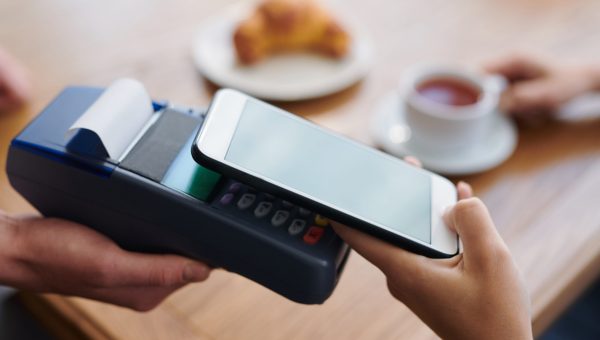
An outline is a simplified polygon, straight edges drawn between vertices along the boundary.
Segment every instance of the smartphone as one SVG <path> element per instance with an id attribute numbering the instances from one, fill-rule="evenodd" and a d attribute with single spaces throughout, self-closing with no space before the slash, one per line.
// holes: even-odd
<path id="1" fill-rule="evenodd" d="M 197 163 L 264 191 L 268 192 L 315 211 L 328 218 L 365 232 L 419 254 L 435 258 L 451 257 L 458 253 L 458 236 L 444 225 L 442 217 L 444 209 L 456 202 L 457 195 L 455 187 L 450 181 L 438 175 L 413 166 L 399 159 L 330 131 L 307 120 L 234 90 L 224 89 L 217 92 L 209 108 L 203 125 L 196 138 L 192 148 L 192 154 Z"/>

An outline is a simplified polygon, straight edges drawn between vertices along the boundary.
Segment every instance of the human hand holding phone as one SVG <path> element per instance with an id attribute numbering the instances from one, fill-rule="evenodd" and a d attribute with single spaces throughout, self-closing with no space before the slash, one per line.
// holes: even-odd
<path id="1" fill-rule="evenodd" d="M 478 199 L 472 197 L 472 190 L 468 184 L 461 182 L 457 187 L 460 201 L 445 214 L 446 225 L 457 232 L 463 243 L 464 252 L 452 258 L 446 259 L 433 259 L 411 253 L 356 230 L 333 222 L 334 229 L 352 248 L 379 268 L 386 275 L 388 288 L 392 295 L 408 307 L 438 335 L 445 339 L 532 339 L 532 334 L 529 297 L 521 276 L 507 247 L 498 233 L 484 204 Z"/>
<path id="2" fill-rule="evenodd" d="M 194 159 L 203 166 L 304 207 L 386 240 L 413 252 L 435 258 L 448 258 L 458 253 L 458 242 L 456 233 L 445 227 L 442 218 L 444 208 L 455 203 L 457 196 L 454 184 L 441 176 L 409 165 L 399 159 L 335 133 L 291 113 L 231 89 L 221 89 L 215 94 L 206 116 L 205 121 L 194 142 L 192 152 Z M 368 197 L 368 205 L 363 201 L 363 197 Z M 404 209 L 396 209 L 398 204 Z"/>

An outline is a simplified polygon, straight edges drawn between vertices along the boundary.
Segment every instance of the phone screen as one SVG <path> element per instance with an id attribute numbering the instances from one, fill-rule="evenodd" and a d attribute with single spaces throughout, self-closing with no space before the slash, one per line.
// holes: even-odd
<path id="1" fill-rule="evenodd" d="M 431 243 L 431 177 L 425 173 L 417 171 L 410 165 L 329 133 L 303 120 L 283 113 L 263 103 L 248 98 L 225 157 L 226 161 L 259 175 L 280 186 L 286 187 L 306 197 L 370 223 L 411 236 L 426 243 Z"/>

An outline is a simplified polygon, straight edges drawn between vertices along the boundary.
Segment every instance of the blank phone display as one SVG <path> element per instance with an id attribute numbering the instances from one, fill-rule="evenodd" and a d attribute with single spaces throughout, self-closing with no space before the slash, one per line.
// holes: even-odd
<path id="1" fill-rule="evenodd" d="M 249 99 L 246 103 L 224 159 L 249 172 L 264 178 L 273 183 L 352 216 L 391 231 L 396 231 L 427 243 L 431 243 L 431 180 L 428 175 L 397 159 L 331 134 L 308 122 L 262 103 Z"/>

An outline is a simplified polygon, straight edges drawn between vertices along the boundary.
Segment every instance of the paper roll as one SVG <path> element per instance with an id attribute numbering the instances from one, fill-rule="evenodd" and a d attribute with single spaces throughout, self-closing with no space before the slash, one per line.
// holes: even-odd
<path id="1" fill-rule="evenodd" d="M 116 160 L 120 158 L 134 140 L 153 114 L 153 108 L 151 99 L 142 83 L 133 79 L 124 78 L 114 81 L 74 124 L 68 129 L 67 136 L 72 136 L 79 129 L 86 129 L 96 134 L 105 148 L 110 158 Z"/>

